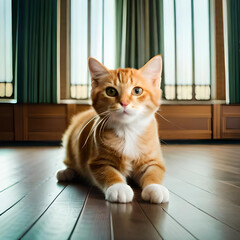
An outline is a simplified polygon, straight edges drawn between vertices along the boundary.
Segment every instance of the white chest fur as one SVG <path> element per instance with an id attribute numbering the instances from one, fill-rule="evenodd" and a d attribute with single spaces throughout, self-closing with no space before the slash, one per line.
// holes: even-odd
<path id="1" fill-rule="evenodd" d="M 138 158 L 141 154 L 141 149 L 139 145 L 139 139 L 144 132 L 145 132 L 146 128 L 152 119 L 153 118 L 148 118 L 143 120 L 129 124 L 125 125 L 121 125 L 114 128 L 117 135 L 119 137 L 123 139 L 122 143 L 118 147 L 119 152 L 128 157 L 134 159 Z"/>
<path id="2" fill-rule="evenodd" d="M 122 129 L 116 129 L 116 132 L 119 137 L 123 138 L 122 144 L 118 147 L 120 152 L 124 153 L 122 154 L 131 158 L 138 158 L 141 152 L 138 145 L 138 142 L 140 134 L 138 132 L 135 128 L 126 127 Z"/>

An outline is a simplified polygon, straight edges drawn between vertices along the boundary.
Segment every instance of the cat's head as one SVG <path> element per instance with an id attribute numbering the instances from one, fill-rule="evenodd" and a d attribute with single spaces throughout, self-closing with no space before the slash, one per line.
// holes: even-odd
<path id="1" fill-rule="evenodd" d="M 131 68 L 111 70 L 108 69 L 94 58 L 89 58 L 89 68 L 92 80 L 92 87 L 91 96 L 94 109 L 101 115 L 109 114 L 112 120 L 123 123 L 128 123 L 151 116 L 152 116 L 159 107 L 161 96 L 161 92 L 160 88 L 162 67 L 162 59 L 160 55 L 157 55 L 148 62 L 139 70 Z"/>

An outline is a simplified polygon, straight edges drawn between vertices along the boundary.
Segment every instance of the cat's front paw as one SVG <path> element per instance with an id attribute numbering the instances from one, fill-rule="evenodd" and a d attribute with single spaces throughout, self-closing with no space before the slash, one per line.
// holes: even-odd
<path id="1" fill-rule="evenodd" d="M 130 186 L 124 183 L 117 183 L 113 185 L 109 187 L 108 187 L 105 193 L 105 199 L 111 202 L 117 202 L 124 203 L 131 202 L 133 198 L 134 194 L 133 191 Z"/>
<path id="2" fill-rule="evenodd" d="M 164 203 L 169 201 L 169 192 L 167 188 L 162 185 L 158 184 L 149 184 L 151 185 L 146 186 L 143 190 L 141 195 L 143 200 L 148 201 L 152 202 L 150 203 L 155 203 L 159 204 L 160 203 Z"/>

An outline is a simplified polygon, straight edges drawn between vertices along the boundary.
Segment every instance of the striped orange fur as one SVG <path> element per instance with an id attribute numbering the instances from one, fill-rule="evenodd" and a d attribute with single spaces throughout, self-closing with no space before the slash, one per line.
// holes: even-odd
<path id="1" fill-rule="evenodd" d="M 130 202 L 133 198 L 133 191 L 127 184 L 127 178 L 130 177 L 140 185 L 143 189 L 142 195 L 143 199 L 155 203 L 167 202 L 169 197 L 168 190 L 161 185 L 164 176 L 165 168 L 163 163 L 158 133 L 158 127 L 155 117 L 155 113 L 159 107 L 161 96 L 160 86 L 162 66 L 162 60 L 160 55 L 153 58 L 139 70 L 130 68 L 123 69 L 109 70 L 99 62 L 93 58 L 89 58 L 89 68 L 92 79 L 92 89 L 91 93 L 92 103 L 92 109 L 78 114 L 74 117 L 63 138 L 63 145 L 66 151 L 66 156 L 64 162 L 67 168 L 58 172 L 57 177 L 59 181 L 72 180 L 77 174 L 82 176 L 101 189 L 105 194 L 106 199 L 113 202 Z"/>

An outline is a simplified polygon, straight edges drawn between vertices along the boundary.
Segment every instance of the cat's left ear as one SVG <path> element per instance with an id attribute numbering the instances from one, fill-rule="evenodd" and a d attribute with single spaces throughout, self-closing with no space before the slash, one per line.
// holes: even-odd
<path id="1" fill-rule="evenodd" d="M 162 59 L 161 55 L 157 55 L 148 61 L 142 68 L 138 70 L 139 72 L 145 79 L 149 81 L 155 86 L 159 88 L 160 88 L 161 82 L 162 64 Z"/>
<path id="2" fill-rule="evenodd" d="M 102 64 L 94 58 L 90 57 L 88 60 L 89 69 L 91 76 L 92 80 L 92 84 L 97 83 L 98 83 L 98 81 L 108 75 L 109 75 L 109 72 L 107 68 Z"/>

